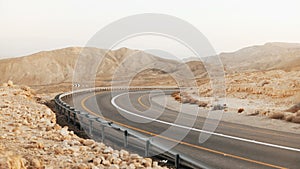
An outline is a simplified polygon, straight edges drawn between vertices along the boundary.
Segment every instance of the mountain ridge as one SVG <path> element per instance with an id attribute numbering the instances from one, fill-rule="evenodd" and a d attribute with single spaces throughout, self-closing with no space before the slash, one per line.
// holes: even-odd
<path id="1" fill-rule="evenodd" d="M 78 58 L 83 50 L 87 58 L 91 58 L 105 55 L 97 71 L 97 79 L 108 81 L 112 80 L 115 71 L 119 69 L 120 77 L 138 76 L 161 77 L 169 79 L 165 74 L 176 74 L 185 77 L 184 69 L 190 69 L 196 78 L 203 78 L 207 77 L 207 73 L 203 64 L 199 58 L 195 60 L 191 59 L 182 62 L 158 57 L 142 51 L 125 48 L 121 48 L 116 50 L 110 50 L 86 47 L 69 47 L 48 51 L 43 51 L 26 56 L 8 59 L 4 59 L 0 60 L 0 71 L 2 72 L 0 82 L 4 83 L 11 80 L 17 83 L 31 86 L 38 85 L 46 85 L 62 83 L 71 83 L 75 66 Z M 273 42 L 262 45 L 251 46 L 241 49 L 235 52 L 227 53 L 221 53 L 219 56 L 225 67 L 226 73 L 246 72 L 257 71 L 264 71 L 278 69 L 287 71 L 294 70 L 300 70 L 300 44 L 294 43 L 289 43 Z M 142 75 L 137 71 L 143 71 Z M 141 77 L 135 77 L 138 79 L 144 79 Z M 163 71 L 158 70 L 163 68 Z"/>

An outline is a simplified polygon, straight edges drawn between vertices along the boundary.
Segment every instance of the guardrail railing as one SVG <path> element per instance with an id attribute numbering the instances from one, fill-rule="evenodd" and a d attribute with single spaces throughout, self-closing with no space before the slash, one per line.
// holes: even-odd
<path id="1" fill-rule="evenodd" d="M 55 102 L 55 107 L 58 112 L 66 116 L 68 123 L 79 127 L 80 130 L 84 130 L 88 132 L 89 136 L 92 136 L 95 132 L 102 142 L 104 142 L 109 133 L 104 131 L 108 128 L 118 132 L 124 137 L 122 138 L 117 138 L 111 137 L 111 139 L 114 139 L 119 142 L 123 142 L 123 147 L 126 148 L 129 146 L 128 138 L 133 139 L 140 143 L 132 146 L 139 146 L 140 149 L 144 149 L 144 153 L 145 157 L 149 157 L 150 153 L 150 149 L 154 152 L 164 152 L 159 155 L 160 157 L 174 162 L 176 169 L 184 167 L 195 168 L 213 168 L 206 164 L 193 160 L 184 155 L 181 155 L 180 153 L 170 150 L 166 150 L 163 145 L 159 145 L 151 142 L 152 141 L 141 134 L 137 132 L 117 125 L 112 122 L 104 120 L 100 117 L 95 116 L 88 113 L 84 111 L 80 111 L 70 105 L 64 101 L 68 98 L 81 94 L 89 92 L 96 92 L 114 90 L 121 90 L 124 88 L 97 88 L 91 89 L 78 90 L 74 92 L 63 93 L 56 96 L 54 100 Z M 130 88 L 130 90 L 137 90 L 154 89 L 158 89 L 154 88 L 144 87 L 146 88 Z M 160 89 L 169 89 L 179 89 L 177 88 L 158 88 Z"/>

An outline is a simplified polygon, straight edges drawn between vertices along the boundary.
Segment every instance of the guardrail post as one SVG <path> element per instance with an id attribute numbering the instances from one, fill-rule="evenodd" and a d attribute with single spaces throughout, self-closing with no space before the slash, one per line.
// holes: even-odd
<path id="1" fill-rule="evenodd" d="M 128 145 L 128 131 L 126 129 L 124 132 L 124 147 L 126 148 Z"/>
<path id="2" fill-rule="evenodd" d="M 70 110 L 66 109 L 67 113 L 67 122 L 70 123 Z"/>
<path id="3" fill-rule="evenodd" d="M 74 114 L 73 119 L 73 125 L 76 126 L 76 116 L 78 113 L 78 111 L 74 111 L 74 112 L 73 116 Z"/>
<path id="4" fill-rule="evenodd" d="M 59 106 L 55 101 L 55 109 L 58 113 L 59 111 Z"/>
<path id="5" fill-rule="evenodd" d="M 179 169 L 180 165 L 180 156 L 181 155 L 177 154 L 175 156 L 175 168 L 178 169 Z"/>
<path id="6" fill-rule="evenodd" d="M 60 112 L 62 115 L 66 115 L 66 104 L 64 102 L 61 109 L 63 110 Z"/>
<path id="7" fill-rule="evenodd" d="M 59 113 L 62 115 L 64 110 L 63 105 L 62 106 L 61 104 Z"/>
<path id="8" fill-rule="evenodd" d="M 104 142 L 105 136 L 105 130 L 104 132 L 105 128 L 105 127 L 102 123 L 101 125 L 101 138 L 102 142 Z"/>
<path id="9" fill-rule="evenodd" d="M 82 120 L 83 119 L 82 115 L 79 115 L 79 130 L 83 131 Z"/>
<path id="10" fill-rule="evenodd" d="M 91 119 L 89 119 L 89 133 L 91 137 L 92 135 L 93 130 L 92 123 L 93 125 L 93 120 Z"/>
<path id="11" fill-rule="evenodd" d="M 148 157 L 149 155 L 150 142 L 149 138 L 146 142 L 145 149 L 145 156 Z"/>
<path id="12" fill-rule="evenodd" d="M 62 109 L 61 105 L 58 105 L 58 113 L 61 114 Z"/>
<path id="13" fill-rule="evenodd" d="M 64 115 L 64 113 L 65 107 L 64 109 L 63 104 L 60 108 L 60 112 L 58 112 L 62 115 Z"/>

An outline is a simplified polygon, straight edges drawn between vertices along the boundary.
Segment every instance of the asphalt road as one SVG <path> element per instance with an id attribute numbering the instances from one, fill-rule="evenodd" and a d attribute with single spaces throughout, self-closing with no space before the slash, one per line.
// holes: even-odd
<path id="1" fill-rule="evenodd" d="M 253 168 L 300 168 L 300 135 L 270 130 L 254 127 L 221 121 L 218 127 L 215 131 L 216 135 L 212 135 L 206 142 L 200 144 L 198 139 L 205 119 L 201 117 L 197 117 L 187 114 L 174 111 L 169 109 L 165 109 L 162 114 L 158 117 L 156 121 L 141 123 L 146 120 L 142 117 L 153 118 L 162 107 L 157 104 L 152 102 L 148 92 L 131 92 L 128 94 L 122 94 L 122 91 L 115 91 L 112 98 L 111 92 L 103 92 L 95 94 L 87 94 L 76 96 L 78 101 L 76 108 L 101 116 L 109 121 L 113 121 L 114 123 L 138 132 L 150 137 L 154 136 L 153 141 L 168 146 L 175 145 L 172 149 L 184 154 L 194 160 L 203 162 L 217 168 L 248 169 Z M 195 122 L 191 131 L 183 127 L 191 124 L 185 124 L 178 122 L 174 122 L 179 115 L 183 118 L 185 123 L 188 121 Z M 185 132 L 187 133 L 185 137 L 180 136 Z M 151 111 L 146 111 L 151 107 Z M 216 122 L 211 120 L 210 123 Z M 173 123 L 179 124 L 174 126 Z"/>

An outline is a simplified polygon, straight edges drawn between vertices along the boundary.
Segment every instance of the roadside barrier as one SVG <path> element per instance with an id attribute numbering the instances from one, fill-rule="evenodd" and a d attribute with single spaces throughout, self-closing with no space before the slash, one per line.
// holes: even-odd
<path id="1" fill-rule="evenodd" d="M 159 157 L 173 162 L 176 169 L 181 168 L 213 168 L 199 161 L 195 161 L 186 156 L 174 151 L 170 150 L 166 150 L 163 145 L 156 144 L 141 134 L 137 132 L 117 125 L 112 122 L 104 120 L 103 118 L 92 115 L 87 112 L 78 110 L 74 107 L 70 106 L 65 100 L 69 99 L 75 96 L 90 92 L 113 91 L 125 90 L 122 87 L 118 88 L 104 88 L 86 89 L 82 90 L 78 90 L 74 92 L 63 93 L 55 96 L 55 107 L 57 111 L 61 114 L 65 115 L 69 124 L 72 125 L 78 126 L 79 129 L 87 131 L 89 136 L 97 135 L 100 141 L 104 142 L 107 137 L 115 142 L 120 142 L 125 149 L 131 146 L 135 146 L 144 151 L 145 157 L 148 157 L 152 154 L 149 152 L 162 152 Z M 175 87 L 164 87 L 160 88 L 144 87 L 140 87 L 138 88 L 125 88 L 128 90 L 148 90 L 152 89 L 169 90 L 179 90 Z M 112 135 L 111 136 L 111 132 L 106 132 L 107 129 L 111 129 L 119 133 L 118 138 Z M 136 141 L 134 143 L 129 144 L 129 139 Z"/>

